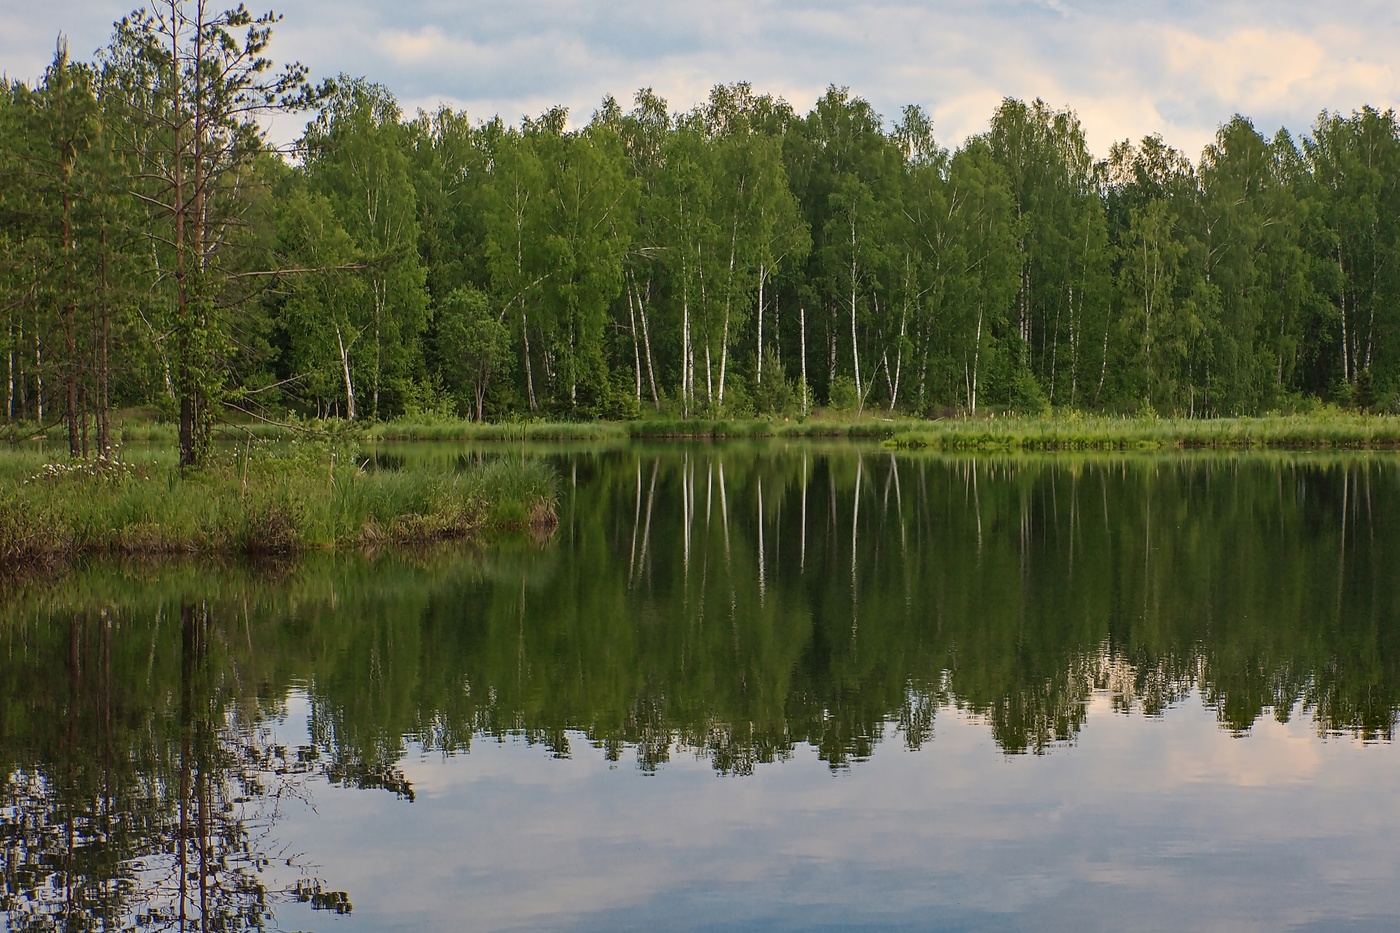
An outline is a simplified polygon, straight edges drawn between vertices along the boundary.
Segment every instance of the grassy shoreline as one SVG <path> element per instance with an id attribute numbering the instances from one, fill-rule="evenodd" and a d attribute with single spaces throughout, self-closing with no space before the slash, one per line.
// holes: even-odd
<path id="1" fill-rule="evenodd" d="M 582 442 L 625 442 L 631 440 L 682 440 L 800 438 L 874 440 L 901 449 L 1004 450 L 1259 449 L 1386 449 L 1400 446 L 1400 415 L 1376 415 L 1326 408 L 1307 413 L 1202 419 L 1097 415 L 1071 411 L 1042 415 L 956 417 L 931 420 L 887 416 L 883 411 L 857 416 L 820 411 L 804 419 L 688 419 L 652 417 L 629 421 L 537 421 L 486 423 L 461 420 L 404 418 L 380 423 L 349 423 L 337 420 L 278 423 L 223 424 L 217 432 L 224 441 L 260 441 L 311 438 L 340 443 L 375 443 L 383 441 Z M 176 443 L 175 425 L 140 418 L 117 421 L 117 434 L 123 443 Z M 54 428 L 50 440 L 61 443 Z"/>
<path id="2" fill-rule="evenodd" d="M 539 422 L 508 424 L 397 421 L 370 426 L 361 436 L 367 440 L 404 441 L 410 440 L 545 441 L 711 440 L 753 438 L 874 440 L 899 449 L 1072 451 L 1077 450 L 1258 449 L 1387 449 L 1400 447 L 1400 416 L 1376 415 L 1328 409 L 1316 413 L 1204 419 L 1088 415 L 1076 412 L 1039 416 L 1011 416 L 924 420 L 868 415 L 860 419 L 829 415 L 800 420 L 759 420 L 647 419 L 625 422 Z"/>
<path id="3" fill-rule="evenodd" d="M 903 428 L 884 440 L 887 446 L 907 450 L 928 448 L 955 451 L 1014 451 L 1249 450 L 1385 450 L 1400 447 L 1400 417 L 1331 411 L 1319 414 L 1201 419 L 1169 418 L 1117 418 L 1097 416 L 1024 417 L 975 421 L 948 421 Z"/>
<path id="4" fill-rule="evenodd" d="M 339 424 L 228 426 L 240 443 L 220 444 L 207 467 L 185 476 L 174 464 L 173 426 L 148 422 L 123 427 L 123 442 L 154 445 L 132 460 L 59 461 L 55 451 L 15 445 L 0 456 L 0 570 L 43 566 L 97 555 L 275 555 L 413 545 L 452 539 L 483 540 L 508 529 L 549 530 L 555 521 L 557 478 L 545 463 L 524 457 L 525 444 L 575 441 L 625 444 L 632 440 L 787 439 L 848 439 L 877 442 L 894 449 L 976 453 L 1210 450 L 1390 450 L 1400 448 L 1400 417 L 1333 411 L 1221 419 L 1127 418 L 1068 414 L 926 421 L 821 416 L 799 421 L 648 420 L 621 422 L 487 424 L 447 421 L 402 421 L 364 426 Z M 384 441 L 501 441 L 503 454 L 463 472 L 363 469 L 356 457 L 358 445 Z"/>
<path id="5" fill-rule="evenodd" d="M 483 540 L 492 535 L 518 529 L 546 535 L 556 524 L 557 476 L 541 461 L 503 457 L 457 473 L 364 470 L 344 448 L 293 441 L 288 444 L 220 451 L 206 469 L 183 476 L 170 457 L 157 453 L 134 459 L 58 463 L 35 451 L 19 451 L 0 458 L 0 570 L 40 568 L 92 556 L 184 555 L 238 556 L 290 556 L 305 552 L 411 546 L 456 539 Z"/>

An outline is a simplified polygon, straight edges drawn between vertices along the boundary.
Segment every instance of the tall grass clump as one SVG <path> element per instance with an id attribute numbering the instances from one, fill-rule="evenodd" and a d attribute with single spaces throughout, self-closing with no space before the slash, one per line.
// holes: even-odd
<path id="1" fill-rule="evenodd" d="M 237 554 L 271 556 L 356 547 L 416 543 L 476 536 L 511 528 L 552 527 L 558 480 L 546 463 L 504 458 L 456 472 L 426 470 L 378 471 L 364 469 L 350 444 L 302 441 L 259 445 L 249 438 L 241 448 L 220 448 L 205 469 L 182 474 L 173 463 L 160 457 L 66 463 L 38 462 L 29 451 L 0 454 L 0 568 L 28 567 L 90 554 Z"/>

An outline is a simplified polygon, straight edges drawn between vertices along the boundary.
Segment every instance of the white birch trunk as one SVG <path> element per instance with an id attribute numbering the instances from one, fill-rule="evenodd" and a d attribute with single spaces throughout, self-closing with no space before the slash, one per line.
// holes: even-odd
<path id="1" fill-rule="evenodd" d="M 759 273 L 757 309 L 756 370 L 756 377 L 755 382 L 756 386 L 761 386 L 763 373 L 763 325 L 764 287 L 766 271 L 764 265 L 760 264 Z"/>
<path id="2" fill-rule="evenodd" d="M 806 334 L 805 325 L 805 306 L 800 308 L 800 335 L 802 407 L 804 416 L 808 414 L 808 400 L 809 394 L 807 368 Z"/>
<path id="3" fill-rule="evenodd" d="M 337 322 L 335 326 L 338 346 L 342 364 L 342 368 L 345 391 L 347 420 L 353 422 L 356 418 L 355 398 L 351 371 L 348 356 L 349 347 L 345 344 L 340 326 Z"/>

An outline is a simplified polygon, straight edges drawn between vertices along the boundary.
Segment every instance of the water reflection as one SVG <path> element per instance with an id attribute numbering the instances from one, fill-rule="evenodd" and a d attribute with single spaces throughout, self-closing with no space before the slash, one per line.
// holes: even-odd
<path id="1" fill-rule="evenodd" d="M 449 550 L 375 560 L 324 558 L 273 574 L 247 567 L 92 566 L 51 585 L 12 589 L 0 620 L 0 826 L 5 854 L 0 906 L 11 929 L 256 928 L 287 902 L 348 913 L 355 890 L 299 858 L 283 817 L 317 783 L 375 790 L 402 805 L 418 798 L 404 760 L 424 751 L 461 753 L 483 739 L 519 738 L 566 759 L 581 750 L 656 773 L 678 754 L 695 755 L 720 774 L 747 775 L 810 748 L 836 772 L 894 745 L 916 750 L 933 743 L 940 720 L 985 728 L 1003 754 L 1039 753 L 1077 741 L 1093 708 L 1156 718 L 1187 696 L 1199 696 L 1229 734 L 1301 719 L 1316 733 L 1390 742 L 1400 701 L 1396 590 L 1390 585 L 1400 533 L 1400 467 L 1390 459 L 1299 456 L 990 460 L 896 456 L 867 447 L 697 445 L 574 452 L 561 462 L 565 496 L 559 530 L 549 543 L 519 542 L 483 553 Z M 287 739 L 288 696 L 305 706 L 303 731 Z M 457 462 L 458 450 L 401 453 Z"/>
<path id="2" fill-rule="evenodd" d="M 166 928 L 210 930 L 262 928 L 279 898 L 345 914 L 352 909 L 346 893 L 329 890 L 276 841 L 274 829 L 282 802 L 295 797 L 315 766 L 314 757 L 270 741 L 267 724 L 278 708 L 243 678 L 252 671 L 245 656 L 229 651 L 228 639 L 248 634 L 231 617 L 216 623 L 207 604 L 182 603 L 168 616 L 164 605 L 140 622 L 115 608 L 50 616 L 32 625 L 15 619 L 6 639 L 3 751 L 4 780 L 0 822 L 5 858 L 0 910 L 12 930 Z M 275 858 L 281 870 L 267 872 Z"/>

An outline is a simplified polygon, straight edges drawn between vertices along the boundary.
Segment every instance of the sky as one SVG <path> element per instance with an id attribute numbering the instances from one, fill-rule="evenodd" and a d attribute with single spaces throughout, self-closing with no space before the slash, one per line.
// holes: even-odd
<path id="1" fill-rule="evenodd" d="M 906 104 L 921 104 L 932 116 L 939 143 L 950 147 L 983 130 L 1001 98 L 1041 99 L 1078 112 L 1093 153 L 1104 157 L 1113 141 L 1156 133 L 1195 159 L 1222 122 L 1241 112 L 1267 134 L 1281 127 L 1305 135 L 1322 109 L 1347 112 L 1368 104 L 1384 109 L 1400 105 L 1400 3 L 1388 0 L 1041 0 L 389 0 L 281 0 L 272 53 L 278 61 L 299 60 L 321 78 L 343 73 L 365 77 L 389 87 L 407 113 L 447 104 L 479 120 L 499 115 L 511 122 L 562 103 L 576 123 L 585 122 L 606 94 L 628 106 L 637 88 L 652 87 L 678 111 L 702 102 L 714 84 L 746 81 L 805 112 L 829 85 L 846 86 L 893 122 Z M 0 69 L 13 79 L 34 81 L 51 58 L 58 33 L 67 34 L 74 57 L 85 58 L 110 38 L 112 23 L 142 0 L 0 0 Z M 284 116 L 270 129 L 274 138 L 292 140 L 305 120 Z M 261 12 L 269 0 L 253 0 L 250 7 Z"/>

